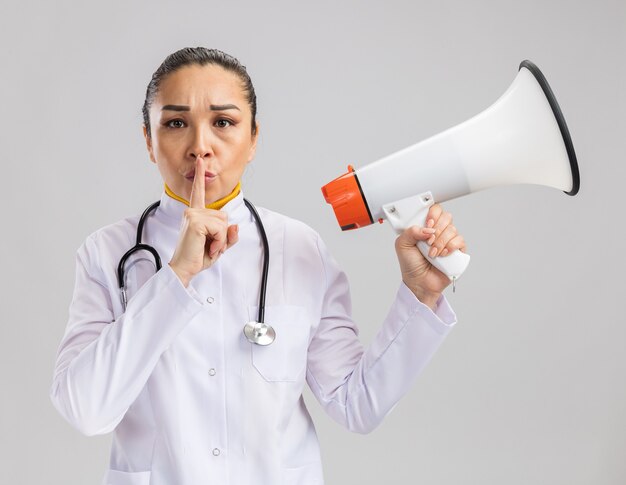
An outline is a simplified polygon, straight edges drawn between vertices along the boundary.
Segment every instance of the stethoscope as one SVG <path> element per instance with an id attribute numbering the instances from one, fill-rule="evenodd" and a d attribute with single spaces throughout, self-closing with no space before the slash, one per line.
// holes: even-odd
<path id="1" fill-rule="evenodd" d="M 263 346 L 271 344 L 275 340 L 276 334 L 274 328 L 264 322 L 265 304 L 265 298 L 267 282 L 269 262 L 269 245 L 263 224 L 258 213 L 254 207 L 248 200 L 244 198 L 244 202 L 251 212 L 255 220 L 262 239 L 264 256 L 262 274 L 261 287 L 259 301 L 258 320 L 248 322 L 244 327 L 243 332 L 247 339 L 252 343 Z M 160 205 L 160 201 L 156 201 L 145 209 L 139 220 L 136 237 L 136 244 L 123 255 L 118 265 L 117 271 L 117 275 L 123 309 L 126 311 L 127 303 L 127 294 L 124 279 L 124 267 L 127 259 L 136 252 L 144 250 L 150 252 L 154 258 L 157 272 L 161 269 L 162 265 L 160 256 L 155 248 L 147 244 L 141 243 L 143 230 L 147 217 Z"/>

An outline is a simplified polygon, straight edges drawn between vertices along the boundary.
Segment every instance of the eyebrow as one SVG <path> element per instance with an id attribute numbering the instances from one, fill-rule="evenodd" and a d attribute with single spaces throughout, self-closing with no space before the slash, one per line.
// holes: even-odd
<path id="1" fill-rule="evenodd" d="M 225 104 L 223 105 L 210 105 L 210 110 L 215 111 L 220 111 L 232 109 L 240 110 L 236 105 L 232 104 Z M 190 107 L 183 105 L 166 105 L 162 107 L 162 111 L 168 110 L 175 111 L 190 111 Z"/>

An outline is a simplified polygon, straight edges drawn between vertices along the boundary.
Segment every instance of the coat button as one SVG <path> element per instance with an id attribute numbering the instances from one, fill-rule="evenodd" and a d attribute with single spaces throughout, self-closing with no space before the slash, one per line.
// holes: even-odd
<path id="1" fill-rule="evenodd" d="M 214 302 L 214 298 L 212 296 L 208 296 L 210 297 L 207 297 L 206 301 L 210 304 L 212 304 Z"/>
<path id="2" fill-rule="evenodd" d="M 211 368 L 208 372 L 208 373 L 210 376 L 214 376 L 216 374 L 216 370 L 213 368 Z"/>
<path id="3" fill-rule="evenodd" d="M 213 455 L 215 456 L 219 456 L 220 454 L 220 450 L 218 448 L 214 448 L 212 451 Z"/>

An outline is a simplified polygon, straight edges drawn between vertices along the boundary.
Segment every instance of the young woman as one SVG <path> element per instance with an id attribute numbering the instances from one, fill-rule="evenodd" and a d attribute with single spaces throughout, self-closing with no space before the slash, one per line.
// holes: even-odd
<path id="1" fill-rule="evenodd" d="M 59 347 L 51 393 L 52 403 L 65 419 L 87 436 L 114 432 L 109 468 L 103 483 L 112 485 L 283 484 L 323 484 L 318 438 L 301 394 L 306 382 L 326 412 L 349 430 L 365 434 L 375 428 L 406 392 L 457 320 L 442 292 L 451 281 L 428 263 L 416 247 L 417 240 L 428 240 L 434 256 L 465 248 L 465 243 L 439 205 L 430 207 L 428 228 L 410 227 L 394 243 L 403 277 L 395 299 L 372 344 L 364 350 L 352 319 L 348 281 L 316 232 L 303 223 L 263 208 L 256 210 L 244 200 L 240 180 L 246 166 L 254 157 L 259 132 L 254 88 L 244 67 L 234 58 L 220 51 L 201 48 L 185 48 L 168 56 L 153 76 L 145 96 L 143 129 L 150 160 L 157 165 L 165 185 L 159 205 L 145 217 L 143 228 L 136 215 L 92 233 L 77 251 L 76 283 L 66 332 Z M 122 265 L 123 275 L 118 275 L 119 261 L 136 242 L 138 233 L 163 261 L 160 270 L 150 250 L 134 252 Z M 124 281 L 125 298 L 121 298 L 118 278 Z M 266 291 L 261 283 L 267 260 Z"/>

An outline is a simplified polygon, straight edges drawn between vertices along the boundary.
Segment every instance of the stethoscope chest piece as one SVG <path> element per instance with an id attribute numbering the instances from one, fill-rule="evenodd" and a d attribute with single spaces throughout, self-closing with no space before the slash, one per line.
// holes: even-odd
<path id="1" fill-rule="evenodd" d="M 276 335 L 275 330 L 271 326 L 261 322 L 249 321 L 244 328 L 244 333 L 248 341 L 255 344 L 264 346 L 272 343 L 275 339 Z"/>

